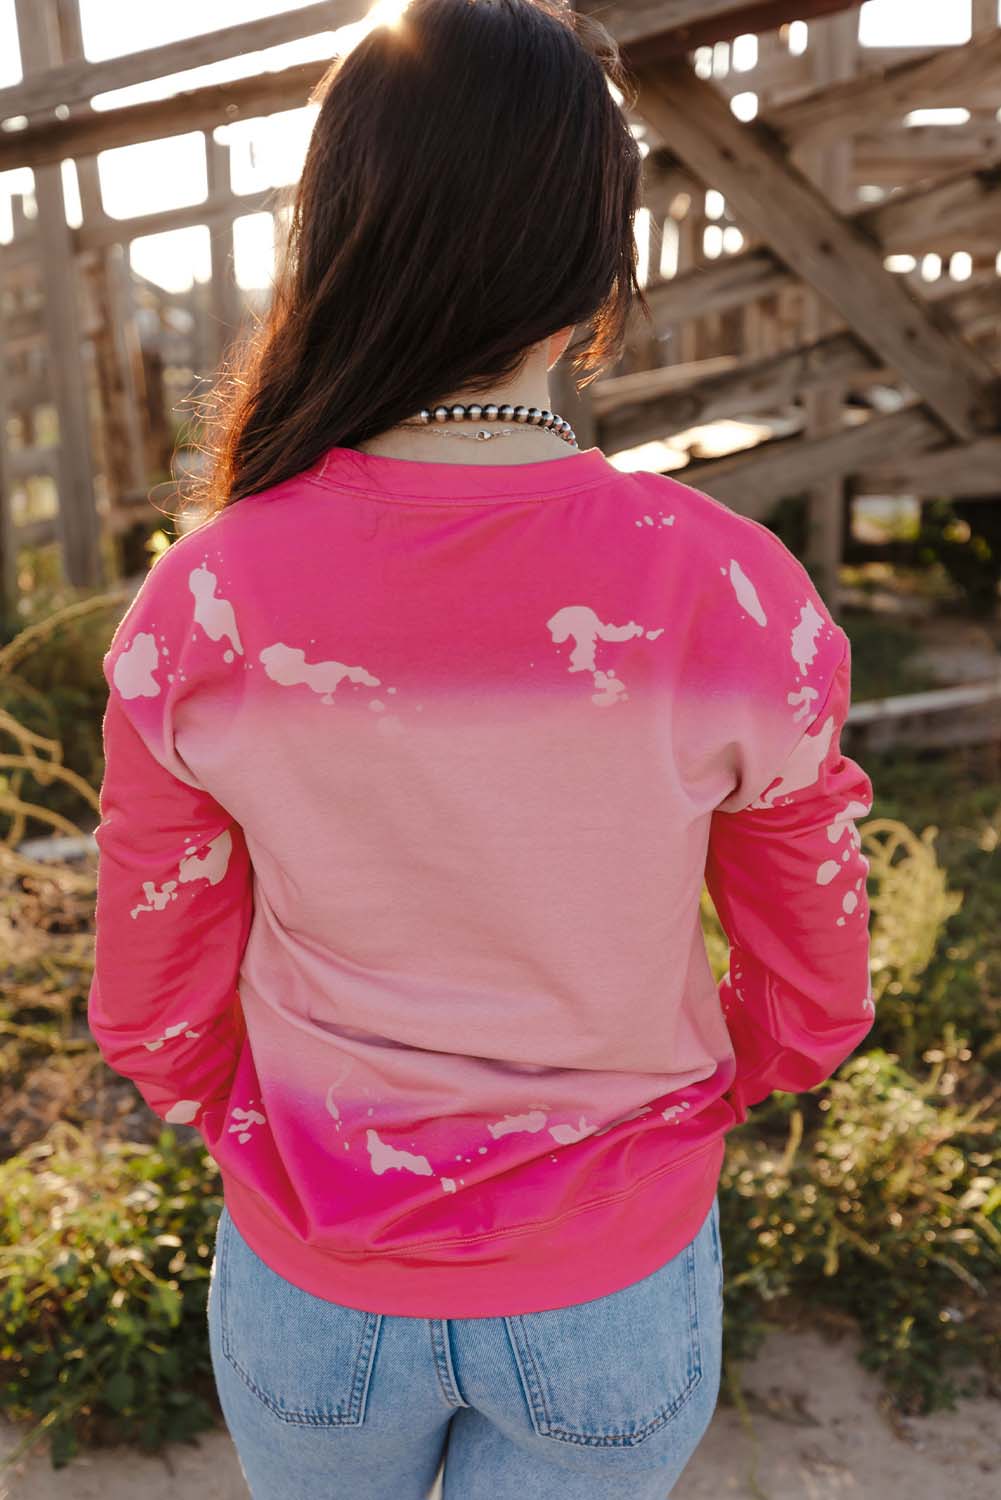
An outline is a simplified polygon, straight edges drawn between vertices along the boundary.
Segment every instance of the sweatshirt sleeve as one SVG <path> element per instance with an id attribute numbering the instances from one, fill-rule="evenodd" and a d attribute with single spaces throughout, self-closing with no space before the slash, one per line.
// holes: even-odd
<path id="1" fill-rule="evenodd" d="M 173 726 L 178 704 L 198 689 L 198 632 L 192 630 L 190 555 L 171 558 L 181 539 L 153 566 L 117 630 L 102 665 L 110 691 L 102 727 L 106 767 L 100 792 L 100 823 L 94 834 L 98 847 L 95 966 L 88 1002 L 88 1026 L 105 1061 L 116 1072 L 132 1080 L 153 1112 L 168 1123 L 185 1123 L 202 1130 L 207 1112 L 226 1103 L 245 1033 L 236 981 L 253 914 L 252 870 L 242 829 L 188 768 L 174 745 Z"/>
<path id="2" fill-rule="evenodd" d="M 817 712 L 767 785 L 735 812 L 718 808 L 712 814 L 705 881 L 730 946 L 728 971 L 720 980 L 720 998 L 738 1065 L 729 1099 L 742 1123 L 749 1108 L 774 1091 L 802 1092 L 827 1079 L 869 1033 L 874 1021 L 869 964 L 869 906 L 865 881 L 869 867 L 855 820 L 872 810 L 872 785 L 864 770 L 840 750 L 840 735 L 850 704 L 851 643 L 841 631 L 843 650 Z"/>

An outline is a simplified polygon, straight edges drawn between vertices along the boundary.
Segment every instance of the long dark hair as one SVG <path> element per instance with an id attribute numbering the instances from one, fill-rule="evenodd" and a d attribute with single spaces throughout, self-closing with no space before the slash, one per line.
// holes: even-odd
<path id="1" fill-rule="evenodd" d="M 310 97 L 321 104 L 294 197 L 268 310 L 252 335 L 236 343 L 207 402 L 208 467 L 194 500 L 204 516 L 300 473 L 332 445 L 353 447 L 460 388 L 484 393 L 516 372 L 528 348 L 568 325 L 590 325 L 571 362 L 580 389 L 621 356 L 633 296 L 651 316 L 637 278 L 634 218 L 641 201 L 642 155 L 622 110 L 635 102 L 635 89 L 612 36 L 601 24 L 555 0 L 414 0 L 394 24 L 375 25 L 345 56 L 335 58 Z"/>

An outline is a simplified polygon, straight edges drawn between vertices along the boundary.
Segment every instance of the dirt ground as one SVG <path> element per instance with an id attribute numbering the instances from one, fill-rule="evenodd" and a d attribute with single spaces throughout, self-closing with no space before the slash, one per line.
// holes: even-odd
<path id="1" fill-rule="evenodd" d="M 881 1382 L 856 1363 L 857 1338 L 850 1334 L 834 1343 L 819 1333 L 782 1330 L 769 1334 L 758 1357 L 743 1370 L 750 1431 L 736 1409 L 719 1406 L 702 1444 L 672 1493 L 672 1500 L 867 1500 L 994 1500 L 1001 1494 L 1001 1402 L 988 1396 L 962 1399 L 956 1410 L 917 1419 L 887 1415 Z M 64 1470 L 53 1471 L 44 1450 L 23 1459 L 15 1472 L 0 1473 L 0 1500 L 173 1500 L 247 1500 L 248 1494 L 229 1435 L 223 1430 L 202 1436 L 196 1446 L 175 1445 L 152 1459 L 122 1448 L 78 1455 Z M 12 1450 L 25 1429 L 0 1425 L 0 1458 Z M 333 1485 L 330 1500 L 351 1500 Z M 441 1500 L 440 1487 L 428 1499 Z"/>

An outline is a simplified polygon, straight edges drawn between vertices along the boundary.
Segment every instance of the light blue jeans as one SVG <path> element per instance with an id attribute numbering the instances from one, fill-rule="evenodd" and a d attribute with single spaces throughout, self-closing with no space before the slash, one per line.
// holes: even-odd
<path id="1" fill-rule="evenodd" d="M 446 1500 L 663 1500 L 697 1448 L 716 1408 L 721 1377 L 723 1276 L 717 1197 L 694 1240 L 653 1274 L 612 1294 L 568 1307 L 519 1315 L 444 1319 L 391 1315 L 348 1308 L 297 1288 L 267 1266 L 243 1239 L 225 1207 L 218 1222 L 208 1301 L 209 1346 L 220 1404 L 253 1500 L 427 1500 L 438 1479 Z"/>

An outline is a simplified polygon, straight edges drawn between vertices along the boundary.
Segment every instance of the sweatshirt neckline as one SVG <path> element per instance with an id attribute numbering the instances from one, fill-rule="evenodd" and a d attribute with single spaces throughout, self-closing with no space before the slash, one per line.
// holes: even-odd
<path id="1" fill-rule="evenodd" d="M 461 503 L 479 499 L 510 500 L 556 496 L 594 486 L 619 473 L 597 445 L 560 459 L 538 460 L 512 464 L 475 464 L 399 458 L 333 445 L 307 471 L 308 479 L 325 487 L 352 489 L 376 496 L 385 494 L 440 504 Z"/>

